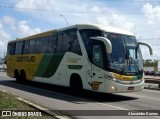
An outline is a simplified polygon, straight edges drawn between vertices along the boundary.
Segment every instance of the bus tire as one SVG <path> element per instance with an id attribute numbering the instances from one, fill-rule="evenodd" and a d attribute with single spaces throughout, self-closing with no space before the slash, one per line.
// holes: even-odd
<path id="1" fill-rule="evenodd" d="M 17 68 L 14 72 L 14 78 L 16 78 L 16 82 L 18 82 L 19 84 L 20 80 L 20 76 L 18 71 Z"/>
<path id="2" fill-rule="evenodd" d="M 20 73 L 20 78 L 21 82 L 25 82 L 26 80 L 26 74 L 24 70 L 21 70 Z"/>
<path id="3" fill-rule="evenodd" d="M 70 87 L 73 92 L 81 92 L 83 90 L 83 86 L 81 78 L 78 74 L 72 74 L 70 78 Z"/>

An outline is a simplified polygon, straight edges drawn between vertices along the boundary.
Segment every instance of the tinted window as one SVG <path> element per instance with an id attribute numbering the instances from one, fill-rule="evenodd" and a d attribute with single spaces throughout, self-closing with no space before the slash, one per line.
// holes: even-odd
<path id="1" fill-rule="evenodd" d="M 78 38 L 76 37 L 73 39 L 72 40 L 70 44 L 70 51 L 77 54 L 82 55 L 81 49 L 79 43 Z"/>
<path id="2" fill-rule="evenodd" d="M 120 62 L 124 61 L 124 59 L 126 54 L 125 51 L 126 53 L 125 48 L 125 44 L 123 38 L 123 36 L 118 34 L 116 34 L 108 33 L 108 36 L 107 37 L 110 41 L 112 45 L 112 52 L 109 56 L 109 60 L 113 59 L 112 60 L 111 62 Z"/>
<path id="3" fill-rule="evenodd" d="M 37 49 L 37 53 L 47 53 L 48 47 L 48 37 L 41 37 L 43 38 L 38 38 L 37 41 L 37 45 L 36 43 Z"/>
<path id="4" fill-rule="evenodd" d="M 7 50 L 7 54 L 11 54 L 11 52 L 12 44 L 10 44 L 12 43 L 8 44 Z"/>
<path id="5" fill-rule="evenodd" d="M 11 50 L 10 54 L 14 55 L 15 53 L 15 49 L 16 43 L 12 43 L 11 46 Z"/>
<path id="6" fill-rule="evenodd" d="M 59 53 L 65 53 L 66 51 L 75 53 L 80 55 L 82 54 L 81 51 L 79 43 L 76 32 L 78 30 L 74 29 L 68 29 L 70 30 L 66 30 L 59 34 L 58 33 L 58 38 L 56 48 L 56 52 Z"/>
<path id="7" fill-rule="evenodd" d="M 29 46 L 30 40 L 26 40 L 25 42 L 24 40 L 24 45 L 23 54 L 28 54 L 29 52 Z"/>
<path id="8" fill-rule="evenodd" d="M 98 44 L 93 44 L 92 53 L 93 53 L 92 56 L 92 63 L 102 68 L 104 68 L 104 64 L 103 61 L 104 63 L 103 58 L 103 50 L 104 44 L 102 43 L 96 43 Z"/>
<path id="9" fill-rule="evenodd" d="M 69 33 L 70 32 L 65 31 L 63 34 L 63 41 L 62 48 L 64 52 L 68 51 L 70 46 L 70 41 L 71 43 L 72 38 Z"/>
<path id="10" fill-rule="evenodd" d="M 56 45 L 55 47 L 56 39 L 57 37 L 52 35 L 50 37 L 49 35 L 48 48 L 48 52 L 50 53 L 54 53 L 55 51 L 55 49 Z"/>
<path id="11" fill-rule="evenodd" d="M 62 34 L 58 34 L 58 37 L 56 47 L 56 53 L 63 53 L 63 47 L 62 49 L 63 43 L 63 34 L 61 33 Z"/>
<path id="12" fill-rule="evenodd" d="M 16 42 L 15 54 L 21 54 L 22 50 L 22 48 L 23 42 Z"/>
<path id="13" fill-rule="evenodd" d="M 89 58 L 91 62 L 92 57 L 91 59 L 92 55 L 92 49 L 91 44 L 92 46 L 92 39 L 91 41 L 90 37 L 98 36 L 102 36 L 102 34 L 100 30 L 99 30 L 85 29 L 87 30 L 82 30 L 80 31 L 81 37 L 83 41 L 85 47 Z"/>
<path id="14" fill-rule="evenodd" d="M 38 40 L 32 39 L 34 40 L 30 40 L 29 51 L 30 55 L 31 54 L 37 53 L 36 46 L 36 41 Z"/>

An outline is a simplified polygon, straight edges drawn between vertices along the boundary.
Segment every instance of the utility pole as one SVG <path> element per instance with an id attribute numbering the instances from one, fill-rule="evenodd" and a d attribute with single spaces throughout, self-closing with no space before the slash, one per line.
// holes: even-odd
<path id="1" fill-rule="evenodd" d="M 60 16 L 63 17 L 68 27 L 68 22 L 65 16 L 60 13 Z"/>

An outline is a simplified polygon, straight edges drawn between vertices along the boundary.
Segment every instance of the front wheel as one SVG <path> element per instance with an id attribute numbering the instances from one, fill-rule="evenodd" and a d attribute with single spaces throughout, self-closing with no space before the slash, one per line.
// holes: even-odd
<path id="1" fill-rule="evenodd" d="M 83 91 L 83 87 L 81 79 L 79 76 L 72 76 L 71 79 L 70 83 L 70 87 L 73 92 L 82 92 Z"/>

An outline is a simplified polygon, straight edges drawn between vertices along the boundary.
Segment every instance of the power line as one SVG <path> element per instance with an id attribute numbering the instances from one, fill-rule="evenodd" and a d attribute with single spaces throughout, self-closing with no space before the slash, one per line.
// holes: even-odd
<path id="1" fill-rule="evenodd" d="M 148 13 L 134 12 L 125 12 L 127 13 L 123 12 L 124 13 L 121 12 L 117 13 L 119 12 L 115 13 L 107 12 L 93 12 L 79 11 L 68 11 L 54 10 L 40 9 L 25 8 L 16 7 L 12 6 L 4 6 L 0 5 L 0 8 L 3 8 L 16 9 L 28 10 L 33 11 L 38 11 L 53 12 L 59 12 L 63 13 L 78 14 L 160 14 L 160 12 L 154 13 Z"/>
<path id="2" fill-rule="evenodd" d="M 160 0 L 86 0 L 86 1 L 105 1 L 105 2 L 160 2 Z M 9 2 L 16 3 L 14 1 L 10 0 L 10 1 L 8 0 L 8 1 L 5 0 L 1 0 L 2 2 L 9 3 Z M 39 1 L 45 1 L 45 0 L 39 0 Z M 77 1 L 77 0 L 74 1 Z M 8 2 L 9 1 L 9 2 Z"/>
<path id="3" fill-rule="evenodd" d="M 107 1 L 120 2 L 160 2 L 160 0 L 89 0 L 92 1 Z"/>

